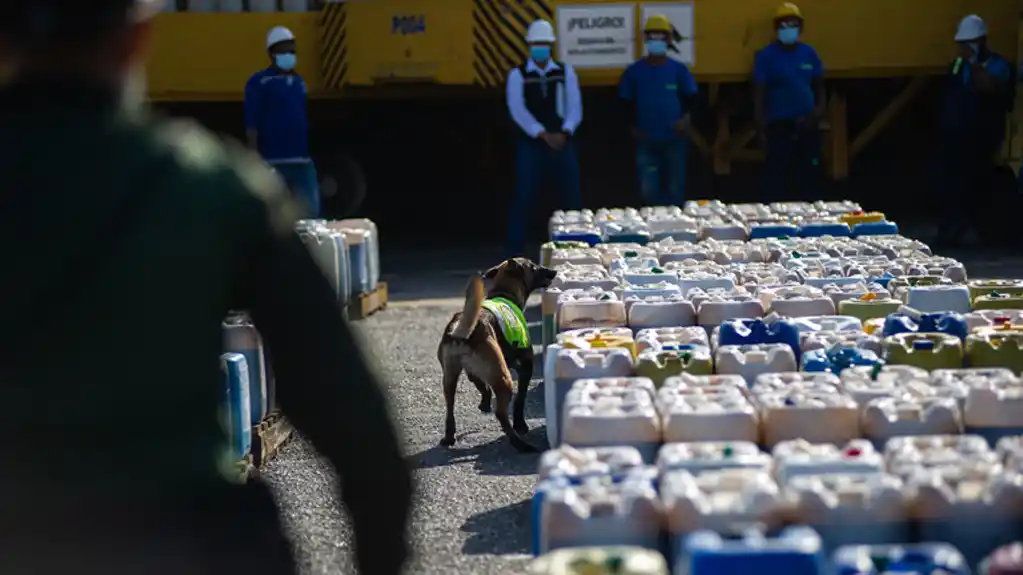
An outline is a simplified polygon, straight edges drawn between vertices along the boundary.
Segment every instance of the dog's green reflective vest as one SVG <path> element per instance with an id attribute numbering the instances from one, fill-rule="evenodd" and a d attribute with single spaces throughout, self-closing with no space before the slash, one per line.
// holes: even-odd
<path id="1" fill-rule="evenodd" d="M 513 346 L 519 348 L 526 348 L 531 346 L 527 323 L 523 314 L 519 307 L 509 300 L 499 297 L 485 300 L 482 304 L 484 308 L 492 312 L 499 320 L 504 337 Z"/>

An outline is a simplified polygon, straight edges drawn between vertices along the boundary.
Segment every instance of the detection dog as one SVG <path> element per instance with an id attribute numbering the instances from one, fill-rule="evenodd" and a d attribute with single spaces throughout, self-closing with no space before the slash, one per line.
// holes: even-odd
<path id="1" fill-rule="evenodd" d="M 458 380 L 463 370 L 481 394 L 480 412 L 489 413 L 494 399 L 493 412 L 512 445 L 520 452 L 540 451 L 521 437 L 529 430 L 524 415 L 526 396 L 533 372 L 534 354 L 522 312 L 531 291 L 549 287 L 557 272 L 539 265 L 525 258 L 511 258 L 470 279 L 466 289 L 466 297 L 463 310 L 455 314 L 445 328 L 438 350 L 438 357 L 443 370 L 443 387 L 446 411 L 445 432 L 440 444 L 447 447 L 455 443 L 456 424 L 454 410 Z M 518 376 L 517 390 L 513 383 L 509 367 L 514 368 Z M 513 421 L 509 421 L 508 409 L 514 392 Z M 491 288 L 484 294 L 484 279 L 491 280 Z"/>

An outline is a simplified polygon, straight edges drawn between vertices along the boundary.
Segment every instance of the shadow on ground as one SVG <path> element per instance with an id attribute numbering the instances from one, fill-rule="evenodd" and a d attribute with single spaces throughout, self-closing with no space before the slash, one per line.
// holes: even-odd
<path id="1" fill-rule="evenodd" d="M 410 455 L 406 459 L 413 469 L 428 469 L 463 463 L 472 462 L 474 468 L 478 474 L 494 476 L 516 476 L 536 474 L 539 462 L 539 453 L 520 453 L 511 446 L 506 437 L 502 436 L 487 443 L 465 447 L 454 446 L 447 448 L 438 445 L 416 454 Z M 548 448 L 545 426 L 540 425 L 526 434 L 525 439 L 542 451 Z"/>
<path id="2" fill-rule="evenodd" d="M 532 532 L 530 524 L 531 500 L 527 499 L 504 507 L 483 512 L 470 517 L 462 526 L 462 531 L 472 534 L 464 543 L 462 552 L 469 555 L 488 555 L 523 554 L 531 552 L 529 537 Z"/>

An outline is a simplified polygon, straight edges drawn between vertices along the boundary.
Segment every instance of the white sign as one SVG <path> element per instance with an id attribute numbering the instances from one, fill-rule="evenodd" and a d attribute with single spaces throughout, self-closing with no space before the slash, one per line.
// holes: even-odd
<path id="1" fill-rule="evenodd" d="M 636 59 L 635 50 L 635 10 L 633 4 L 586 4 L 582 5 L 559 5 L 557 9 L 557 39 L 559 59 L 577 68 L 624 68 L 632 64 Z"/>
<path id="2" fill-rule="evenodd" d="M 667 17 L 673 27 L 673 37 L 668 52 L 669 57 L 690 66 L 695 65 L 694 30 L 694 7 L 693 2 L 679 2 L 677 3 L 653 3 L 643 4 L 641 8 L 641 28 L 650 16 L 657 14 Z"/>

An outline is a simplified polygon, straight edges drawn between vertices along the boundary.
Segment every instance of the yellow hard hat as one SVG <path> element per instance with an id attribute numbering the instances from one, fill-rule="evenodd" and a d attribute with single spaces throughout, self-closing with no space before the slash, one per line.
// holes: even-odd
<path id="1" fill-rule="evenodd" d="M 672 31 L 672 25 L 670 21 L 666 16 L 658 14 L 650 16 L 645 23 L 643 31 L 646 32 L 661 32 L 670 34 Z"/>
<path id="2" fill-rule="evenodd" d="M 796 4 L 787 2 L 782 4 L 777 10 L 775 15 L 775 19 L 793 18 L 792 17 L 803 19 L 800 9 Z"/>

